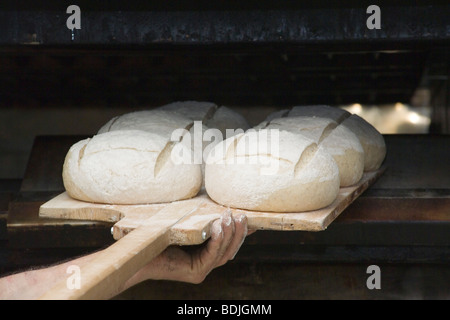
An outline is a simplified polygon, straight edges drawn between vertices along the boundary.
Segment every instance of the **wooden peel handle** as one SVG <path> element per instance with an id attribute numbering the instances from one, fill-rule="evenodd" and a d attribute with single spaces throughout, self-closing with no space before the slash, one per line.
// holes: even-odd
<path id="1" fill-rule="evenodd" d="M 79 288 L 72 288 L 68 284 L 66 279 L 58 284 L 38 299 L 45 300 L 55 300 L 92 299 L 98 300 L 103 299 L 107 299 L 120 293 L 121 289 L 126 281 L 149 262 L 167 248 L 170 244 L 170 226 L 160 227 L 157 228 L 144 224 L 131 232 L 121 239 L 102 251 L 100 251 L 94 259 L 83 265 L 78 266 L 80 271 L 80 284 Z"/>

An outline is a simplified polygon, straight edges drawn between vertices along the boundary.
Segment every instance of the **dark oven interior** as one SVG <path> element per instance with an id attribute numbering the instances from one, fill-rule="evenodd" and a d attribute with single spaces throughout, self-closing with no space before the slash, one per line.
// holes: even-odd
<path id="1" fill-rule="evenodd" d="M 0 274 L 56 261 L 94 250 L 111 243 L 108 223 L 93 223 L 70 226 L 38 220 L 38 206 L 63 189 L 60 176 L 62 159 L 69 146 L 81 136 L 91 136 L 112 117 L 131 111 L 153 108 L 171 102 L 188 100 L 209 101 L 228 106 L 242 113 L 253 126 L 273 111 L 298 105 L 330 105 L 361 113 L 385 135 L 388 151 L 387 163 L 392 169 L 352 205 L 330 230 L 323 234 L 262 232 L 249 238 L 236 260 L 216 272 L 204 283 L 194 288 L 183 284 L 161 282 L 144 284 L 129 293 L 154 298 L 192 297 L 197 298 L 328 298 L 448 297 L 449 259 L 450 169 L 449 165 L 450 127 L 450 6 L 436 1 L 390 3 L 379 1 L 381 12 L 381 29 L 368 29 L 368 4 L 358 1 L 279 2 L 255 1 L 165 3 L 112 2 L 100 5 L 78 0 L 81 11 L 81 29 L 69 30 L 66 26 L 68 4 L 54 0 L 44 4 L 26 1 L 21 4 L 6 4 L 0 16 Z M 389 279 L 384 292 L 367 290 L 365 267 L 379 263 Z M 213 290 L 216 282 L 224 288 L 220 293 Z"/>

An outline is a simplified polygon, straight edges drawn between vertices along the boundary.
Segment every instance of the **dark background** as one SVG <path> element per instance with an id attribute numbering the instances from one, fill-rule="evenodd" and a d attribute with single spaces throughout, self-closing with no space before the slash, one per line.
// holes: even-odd
<path id="1" fill-rule="evenodd" d="M 77 224 L 44 222 L 37 217 L 38 207 L 61 191 L 61 163 L 67 148 L 80 137 L 92 135 L 108 120 L 119 114 L 181 100 L 211 101 L 238 110 L 253 124 L 260 123 L 270 112 L 295 105 L 322 104 L 337 106 L 355 103 L 383 108 L 398 102 L 413 106 L 418 91 L 424 90 L 430 94 L 425 106 L 431 109 L 431 124 L 426 135 L 385 136 L 388 146 L 387 164 L 391 167 L 378 183 L 360 197 L 323 233 L 258 232 L 250 237 L 234 261 L 213 272 L 201 286 L 161 281 L 146 282 L 117 298 L 186 299 L 324 299 L 448 299 L 450 290 L 448 226 L 449 190 L 448 160 L 450 120 L 450 5 L 443 1 L 284 1 L 243 1 L 3 1 L 0 5 L 0 274 L 52 263 L 98 249 L 111 243 L 110 225 L 90 222 Z M 365 286 L 367 265 L 378 264 L 382 272 L 382 290 L 368 290 Z M 81 30 L 68 31 L 66 7 L 75 3 L 81 7 Z M 381 9 L 381 30 L 368 30 L 366 7 L 376 3 Z"/>

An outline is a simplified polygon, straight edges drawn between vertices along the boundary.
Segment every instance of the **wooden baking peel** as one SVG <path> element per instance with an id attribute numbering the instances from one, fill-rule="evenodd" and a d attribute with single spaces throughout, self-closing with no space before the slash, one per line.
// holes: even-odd
<path id="1" fill-rule="evenodd" d="M 40 299 L 103 299 L 118 294 L 120 289 L 127 280 L 150 261 L 171 245 L 189 245 L 200 244 L 209 238 L 211 225 L 225 210 L 231 210 L 232 214 L 246 213 L 249 229 L 286 231 L 290 230 L 317 231 L 325 230 L 339 214 L 373 183 L 385 170 L 384 166 L 376 171 L 365 173 L 359 183 L 351 187 L 341 188 L 336 200 L 326 208 L 309 212 L 287 213 L 260 212 L 228 208 L 215 203 L 204 192 L 192 199 L 162 204 L 138 205 L 110 205 L 89 203 L 72 199 L 65 192 L 42 205 L 39 213 L 41 217 L 64 219 L 91 220 L 115 222 L 113 229 L 113 236 L 116 242 L 96 255 L 95 259 L 80 267 L 81 289 L 70 289 L 64 280 L 44 295 Z"/>

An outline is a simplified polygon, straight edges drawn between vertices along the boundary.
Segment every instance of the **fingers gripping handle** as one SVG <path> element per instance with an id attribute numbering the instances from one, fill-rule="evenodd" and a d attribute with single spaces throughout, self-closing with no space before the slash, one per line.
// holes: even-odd
<path id="1" fill-rule="evenodd" d="M 94 259 L 85 264 L 80 266 L 80 288 L 72 289 L 67 284 L 67 280 L 62 281 L 44 295 L 40 299 L 107 299 L 118 294 L 127 280 L 169 246 L 174 243 L 171 228 L 187 216 L 194 214 L 204 201 L 195 199 L 188 201 L 171 203 L 152 217 L 144 221 L 141 225 L 107 248 L 97 253 Z"/>

